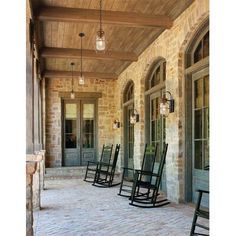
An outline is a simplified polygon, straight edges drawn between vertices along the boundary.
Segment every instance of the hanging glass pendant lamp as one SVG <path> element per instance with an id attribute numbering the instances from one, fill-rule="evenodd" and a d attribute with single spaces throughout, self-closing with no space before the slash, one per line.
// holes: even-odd
<path id="1" fill-rule="evenodd" d="M 98 32 L 97 31 L 96 42 L 96 51 L 100 52 L 104 52 L 105 50 L 106 45 L 105 38 L 105 33 L 102 29 L 102 0 L 100 0 L 100 28 Z"/>
<path id="2" fill-rule="evenodd" d="M 80 85 L 84 85 L 85 81 L 84 82 L 84 77 L 82 71 L 82 37 L 86 36 L 85 35 L 85 34 L 81 32 L 79 35 L 81 38 L 81 69 L 79 79 L 79 83 Z"/>

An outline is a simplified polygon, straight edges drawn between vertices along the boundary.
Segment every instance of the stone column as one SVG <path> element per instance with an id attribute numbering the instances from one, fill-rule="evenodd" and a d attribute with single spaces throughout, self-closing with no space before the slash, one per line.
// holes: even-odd
<path id="1" fill-rule="evenodd" d="M 28 162 L 27 160 L 26 165 L 26 236 L 32 236 L 34 235 L 33 230 L 33 200 L 32 202 L 33 194 L 32 184 L 33 180 L 33 174 L 35 173 L 36 169 L 36 162 Z"/>
<path id="2" fill-rule="evenodd" d="M 33 181 L 32 185 L 33 191 L 33 209 L 36 210 L 40 209 L 40 195 L 41 191 L 40 184 L 40 166 L 43 159 L 43 158 L 41 154 L 30 154 L 32 155 L 27 155 L 27 161 L 34 162 L 35 162 L 36 168 L 36 170 L 33 176 Z"/>

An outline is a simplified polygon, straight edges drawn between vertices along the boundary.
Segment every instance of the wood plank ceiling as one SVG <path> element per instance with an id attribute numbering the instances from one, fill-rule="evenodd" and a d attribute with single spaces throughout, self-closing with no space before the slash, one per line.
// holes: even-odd
<path id="1" fill-rule="evenodd" d="M 69 77 L 70 65 L 72 61 L 75 63 L 75 76 L 79 74 L 80 68 L 80 40 L 79 33 L 84 31 L 85 35 L 83 39 L 83 71 L 87 77 L 100 78 L 117 78 L 122 71 L 134 61 L 137 61 L 139 55 L 166 29 L 171 28 L 173 22 L 194 0 L 102 0 L 102 27 L 105 32 L 107 43 L 105 53 L 95 53 L 95 42 L 96 34 L 99 29 L 99 18 L 100 0 L 31 0 L 32 10 L 37 33 L 37 39 L 36 41 L 40 59 L 41 69 L 44 75 L 49 78 L 58 77 Z"/>

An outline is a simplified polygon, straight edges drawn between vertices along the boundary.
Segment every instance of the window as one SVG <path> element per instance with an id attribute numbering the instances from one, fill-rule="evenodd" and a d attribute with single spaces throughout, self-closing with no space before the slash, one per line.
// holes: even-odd
<path id="1" fill-rule="evenodd" d="M 124 98 L 124 102 L 128 102 L 130 100 L 134 98 L 134 93 L 133 95 L 134 91 L 134 86 L 133 82 L 130 82 L 127 86 L 126 90 L 125 88 Z"/>
<path id="2" fill-rule="evenodd" d="M 146 89 L 147 90 L 148 90 L 158 85 L 164 84 L 163 83 L 166 79 L 166 61 L 162 59 L 162 60 L 159 61 L 154 67 L 151 74 L 150 75 L 147 82 Z"/>
<path id="3" fill-rule="evenodd" d="M 199 61 L 208 56 L 209 56 L 209 30 L 203 37 L 198 44 L 195 50 L 194 49 L 193 58 L 193 63 L 195 63 Z"/>

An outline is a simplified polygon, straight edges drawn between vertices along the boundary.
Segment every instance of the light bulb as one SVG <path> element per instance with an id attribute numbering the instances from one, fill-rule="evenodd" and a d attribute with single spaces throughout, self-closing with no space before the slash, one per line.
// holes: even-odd
<path id="1" fill-rule="evenodd" d="M 85 84 L 84 77 L 82 74 L 80 77 L 79 75 L 79 83 L 80 85 L 84 85 Z"/>
<path id="2" fill-rule="evenodd" d="M 75 94 L 72 90 L 70 95 L 71 99 L 74 99 L 75 98 Z"/>
<path id="3" fill-rule="evenodd" d="M 164 102 L 160 103 L 160 114 L 166 117 L 169 115 L 169 106 L 167 102 L 163 103 Z"/>
<path id="4" fill-rule="evenodd" d="M 99 51 L 104 51 L 105 49 L 105 37 L 104 33 L 102 34 L 98 32 L 97 36 L 96 37 L 96 50 Z"/>

